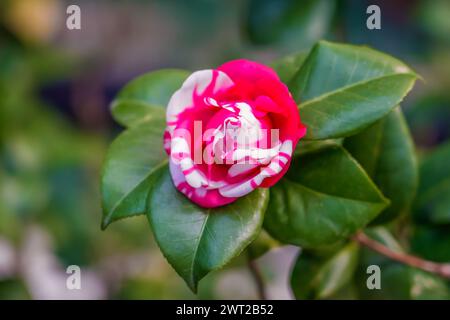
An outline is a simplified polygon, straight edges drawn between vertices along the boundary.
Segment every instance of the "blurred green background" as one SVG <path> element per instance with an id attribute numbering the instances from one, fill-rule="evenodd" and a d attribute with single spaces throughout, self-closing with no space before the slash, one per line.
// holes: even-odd
<path id="1" fill-rule="evenodd" d="M 100 169 L 108 144 L 123 129 L 110 118 L 109 104 L 117 91 L 130 79 L 145 72 L 167 67 L 193 70 L 213 67 L 227 60 L 240 57 L 265 62 L 301 50 L 307 50 L 319 39 L 368 45 L 396 56 L 414 67 L 423 77 L 403 105 L 421 159 L 437 152 L 449 155 L 450 118 L 450 0 L 387 0 L 383 1 L 321 0 L 189 0 L 130 1 L 1 0 L 0 5 L 0 299 L 137 299 L 196 298 L 166 262 L 153 241 L 145 216 L 114 223 L 105 232 L 100 231 L 101 212 L 99 190 Z M 404 235 L 409 248 L 418 254 L 439 261 L 450 261 L 450 204 L 448 200 L 441 202 L 437 219 L 425 210 L 414 215 L 412 228 Z M 210 275 L 201 283 L 198 298 L 252 299 L 257 297 L 255 286 L 244 262 L 238 260 L 230 266 Z M 256 261 L 262 269 L 270 299 L 288 299 L 292 296 L 288 287 L 288 275 L 298 249 L 286 245 L 268 253 Z M 366 29 L 366 6 L 376 3 L 382 8 L 382 30 Z M 78 264 L 82 270 L 82 290 L 66 290 L 66 267 Z M 82 30 L 67 30 L 66 25 L 66 9 L 69 4 L 78 4 L 81 9 Z M 443 192 L 449 194 L 449 186 Z"/>

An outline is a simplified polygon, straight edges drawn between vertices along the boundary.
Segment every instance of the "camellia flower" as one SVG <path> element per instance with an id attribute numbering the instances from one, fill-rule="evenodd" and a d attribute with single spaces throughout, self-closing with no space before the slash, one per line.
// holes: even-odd
<path id="1" fill-rule="evenodd" d="M 187 78 L 180 89 L 174 93 L 169 102 L 166 115 L 167 127 L 164 137 L 164 144 L 166 151 L 170 156 L 170 172 L 176 188 L 195 203 L 203 207 L 212 208 L 228 204 L 260 187 L 269 187 L 275 184 L 285 173 L 289 167 L 293 151 L 299 139 L 305 135 L 307 129 L 301 122 L 297 106 L 286 86 L 272 69 L 260 64 L 246 60 L 235 60 L 224 64 L 215 70 L 204 70 L 195 72 Z"/>

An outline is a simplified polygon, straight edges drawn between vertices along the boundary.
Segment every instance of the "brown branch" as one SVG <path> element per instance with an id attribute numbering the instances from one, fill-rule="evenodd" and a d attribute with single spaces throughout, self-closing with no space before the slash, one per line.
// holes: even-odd
<path id="1" fill-rule="evenodd" d="M 358 232 L 353 238 L 354 240 L 363 245 L 387 257 L 398 262 L 423 270 L 440 276 L 445 278 L 450 279 L 450 263 L 438 263 L 422 259 L 418 257 L 410 255 L 405 253 L 393 251 L 386 246 L 370 238 L 362 232 Z"/>
<path id="2" fill-rule="evenodd" d="M 256 263 L 249 254 L 248 259 L 248 265 L 250 272 L 252 275 L 254 279 L 256 286 L 258 294 L 259 299 L 262 300 L 267 300 L 263 278 L 261 273 Z"/>

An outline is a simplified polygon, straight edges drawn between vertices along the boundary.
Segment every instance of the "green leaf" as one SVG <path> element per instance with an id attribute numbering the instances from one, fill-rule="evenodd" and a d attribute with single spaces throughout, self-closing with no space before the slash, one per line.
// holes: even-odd
<path id="1" fill-rule="evenodd" d="M 289 86 L 296 101 L 300 103 L 300 114 L 308 129 L 306 139 L 323 139 L 345 137 L 356 133 L 389 113 L 406 95 L 412 88 L 417 76 L 410 68 L 398 60 L 392 57 L 364 46 L 346 45 L 320 41 L 311 51 L 308 57 L 297 74 L 293 78 Z"/>
<path id="2" fill-rule="evenodd" d="M 207 273 L 222 267 L 239 254 L 256 238 L 260 231 L 268 199 L 268 189 L 259 189 L 229 205 L 213 209 L 200 208 L 175 189 L 168 170 L 166 169 L 155 183 L 149 198 L 148 211 L 148 218 L 157 242 L 167 260 L 195 293 L 198 283 Z"/>
<path id="3" fill-rule="evenodd" d="M 126 127 L 132 127 L 142 122 L 153 120 L 164 120 L 165 115 L 165 111 L 164 107 L 160 106 L 151 105 L 143 102 L 132 100 L 121 100 L 113 103 L 111 112 L 115 120 L 122 125 Z"/>
<path id="4" fill-rule="evenodd" d="M 415 203 L 415 213 L 419 218 L 435 224 L 450 224 L 450 167 L 449 163 L 450 155 L 450 143 L 446 143 L 425 157 L 420 167 L 420 182 L 417 197 Z"/>
<path id="5" fill-rule="evenodd" d="M 342 146 L 343 139 L 339 139 L 317 140 L 305 140 L 301 139 L 298 143 L 295 150 L 294 151 L 294 156 L 300 156 L 308 153 L 315 152 L 320 151 L 318 150 L 324 149 L 335 146 L 335 147 Z"/>
<path id="6" fill-rule="evenodd" d="M 296 54 L 290 55 L 274 61 L 269 65 L 273 68 L 280 78 L 281 81 L 286 84 L 289 84 L 294 75 L 298 72 L 305 60 L 307 56 L 307 52 L 301 52 Z"/>
<path id="7" fill-rule="evenodd" d="M 101 181 L 103 209 L 102 229 L 106 228 L 113 221 L 124 218 L 145 213 L 147 195 L 154 178 L 154 174 L 165 160 L 167 156 L 164 151 L 163 144 L 163 134 L 166 123 L 162 120 L 158 121 L 152 120 L 141 123 L 134 127 L 123 132 L 111 145 L 105 160 Z"/>
<path id="8" fill-rule="evenodd" d="M 355 243 L 350 243 L 340 250 L 331 255 L 323 257 L 312 254 L 308 252 L 302 252 L 297 259 L 291 277 L 291 286 L 294 294 L 297 299 L 322 299 L 330 297 L 341 289 L 351 280 L 357 265 L 358 259 L 358 245 Z"/>
<path id="9" fill-rule="evenodd" d="M 115 120 L 121 124 L 128 127 L 161 115 L 160 109 L 164 110 L 174 92 L 179 89 L 184 81 L 189 75 L 188 71 L 173 69 L 164 69 L 145 74 L 133 80 L 122 89 L 112 103 L 112 113 Z"/>
<path id="10" fill-rule="evenodd" d="M 372 223 L 385 223 L 408 211 L 416 192 L 418 180 L 418 173 L 413 142 L 400 108 L 399 107 L 391 111 L 389 115 L 377 122 L 367 129 L 354 136 L 347 138 L 343 145 L 363 167 L 368 174 L 386 197 L 390 199 L 391 205 L 380 214 Z"/>
<path id="11" fill-rule="evenodd" d="M 342 147 L 334 146 L 295 158 L 286 176 L 270 190 L 271 195 L 264 226 L 271 235 L 280 241 L 308 248 L 316 248 L 333 244 L 338 240 L 346 238 L 365 226 L 371 221 L 387 206 L 388 202 L 379 191 L 358 163 Z"/>

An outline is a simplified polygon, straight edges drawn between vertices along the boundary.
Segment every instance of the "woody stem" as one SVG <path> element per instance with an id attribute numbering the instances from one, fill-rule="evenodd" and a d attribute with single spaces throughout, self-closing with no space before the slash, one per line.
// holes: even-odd
<path id="1" fill-rule="evenodd" d="M 360 231 L 352 238 L 357 242 L 395 261 L 429 272 L 440 276 L 445 278 L 450 279 L 450 263 L 438 263 L 426 260 L 415 256 L 400 252 L 392 251 L 391 249 L 379 242 L 370 238 L 364 233 Z"/>

